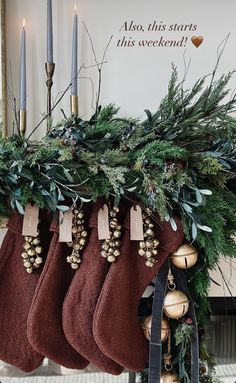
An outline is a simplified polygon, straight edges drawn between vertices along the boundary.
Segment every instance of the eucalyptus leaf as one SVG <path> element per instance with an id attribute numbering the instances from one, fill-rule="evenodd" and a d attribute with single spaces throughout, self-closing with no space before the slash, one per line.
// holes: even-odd
<path id="1" fill-rule="evenodd" d="M 212 195 L 212 191 L 207 189 L 199 189 L 200 193 L 204 194 L 205 195 Z"/>
<path id="2" fill-rule="evenodd" d="M 201 193 L 197 188 L 195 192 L 196 194 L 196 199 L 199 204 L 201 204 L 203 200 Z"/>
<path id="3" fill-rule="evenodd" d="M 171 226 L 174 231 L 177 231 L 177 225 L 174 219 L 172 218 L 170 218 L 170 222 Z"/>
<path id="4" fill-rule="evenodd" d="M 15 200 L 15 202 L 17 209 L 18 210 L 20 214 L 24 215 L 24 209 L 20 202 L 17 200 Z"/>
<path id="5" fill-rule="evenodd" d="M 71 199 L 75 198 L 76 192 L 65 191 L 64 189 L 63 194 L 65 197 L 66 197 L 73 198 Z"/>
<path id="6" fill-rule="evenodd" d="M 195 240 L 196 240 L 197 236 L 197 226 L 194 221 L 193 223 L 192 221 L 192 239 Z"/>
<path id="7" fill-rule="evenodd" d="M 231 170 L 231 166 L 228 164 L 230 163 L 228 163 L 224 160 L 223 159 L 219 159 L 219 161 L 227 170 Z"/>
<path id="8" fill-rule="evenodd" d="M 6 181 L 9 181 L 13 184 L 17 185 L 18 183 L 18 177 L 17 175 L 9 174 L 6 176 Z"/>
<path id="9" fill-rule="evenodd" d="M 69 182 L 73 183 L 74 181 L 73 177 L 71 175 L 68 170 L 64 168 L 63 171 L 65 175 Z"/>
<path id="10" fill-rule="evenodd" d="M 206 232 L 207 232 L 211 233 L 212 231 L 213 230 L 209 227 L 204 225 L 201 225 L 197 223 L 197 227 L 202 230 Z"/>
<path id="11" fill-rule="evenodd" d="M 61 212 L 65 212 L 71 209 L 69 208 L 71 207 L 64 205 L 57 205 L 57 209 L 61 211 Z"/>
<path id="12" fill-rule="evenodd" d="M 129 192 L 134 192 L 137 188 L 137 186 L 135 186 L 133 187 L 132 187 L 125 189 Z"/>
<path id="13" fill-rule="evenodd" d="M 92 201 L 92 199 L 90 198 L 86 198 L 79 195 L 78 196 L 79 198 L 82 202 L 87 203 Z"/>
<path id="14" fill-rule="evenodd" d="M 192 210 L 191 206 L 187 205 L 189 204 L 183 203 L 182 204 L 183 209 L 187 212 L 192 213 L 193 209 Z"/>
<path id="15" fill-rule="evenodd" d="M 57 190 L 56 189 L 56 184 L 53 182 L 51 182 L 50 185 L 50 192 Z"/>
<path id="16" fill-rule="evenodd" d="M 170 215 L 168 213 L 164 216 L 166 217 L 164 218 L 166 222 L 169 222 L 170 220 Z"/>

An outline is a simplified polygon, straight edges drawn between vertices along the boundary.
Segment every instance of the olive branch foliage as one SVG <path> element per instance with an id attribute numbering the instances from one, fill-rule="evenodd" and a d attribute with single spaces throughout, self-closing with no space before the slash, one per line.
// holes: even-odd
<path id="1" fill-rule="evenodd" d="M 223 101 L 228 93 L 227 85 L 233 73 L 222 76 L 209 87 L 205 85 L 205 77 L 196 82 L 190 90 L 183 90 L 182 83 L 178 82 L 177 71 L 174 66 L 166 97 L 162 101 L 155 113 L 145 110 L 147 118 L 143 121 L 131 118 L 120 118 L 117 114 L 119 110 L 111 104 L 103 108 L 99 107 L 89 121 L 76 116 L 64 119 L 49 132 L 41 142 L 27 140 L 17 134 L 6 141 L 1 140 L 0 149 L 1 211 L 8 207 L 19 210 L 22 214 L 26 204 L 30 202 L 53 211 L 59 210 L 66 211 L 79 199 L 83 202 L 114 196 L 117 204 L 122 197 L 141 203 L 143 207 L 159 213 L 163 219 L 169 220 L 174 230 L 176 226 L 173 217 L 173 211 L 178 210 L 182 217 L 188 239 L 200 241 L 202 247 L 212 246 L 213 250 L 208 253 L 208 263 L 211 268 L 220 253 L 231 255 L 231 243 L 227 246 L 223 239 L 228 239 L 235 229 L 235 196 L 227 188 L 227 181 L 235 177 L 236 163 L 236 152 L 234 136 L 236 129 L 236 120 L 233 114 L 236 102 L 234 97 L 227 101 Z"/>

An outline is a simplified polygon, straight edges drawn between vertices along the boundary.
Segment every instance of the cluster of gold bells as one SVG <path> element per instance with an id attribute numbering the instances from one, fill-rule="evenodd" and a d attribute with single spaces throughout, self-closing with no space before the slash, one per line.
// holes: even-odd
<path id="1" fill-rule="evenodd" d="M 109 216 L 110 238 L 107 239 L 103 242 L 102 247 L 101 256 L 106 259 L 109 263 L 114 263 L 116 260 L 120 255 L 120 250 L 121 242 L 119 238 L 121 237 L 121 230 L 122 226 L 118 223 L 117 215 L 119 211 L 119 207 L 115 207 L 109 211 Z"/>
<path id="2" fill-rule="evenodd" d="M 82 260 L 81 257 L 83 251 L 87 243 L 88 232 L 85 227 L 84 222 L 84 212 L 76 207 L 74 207 L 72 211 L 73 215 L 72 230 L 72 242 L 67 242 L 67 245 L 72 248 L 71 254 L 67 257 L 67 261 L 74 270 L 78 269 Z M 139 255 L 145 258 L 145 266 L 152 268 L 157 261 L 158 249 L 159 241 L 155 238 L 154 225 L 151 219 L 151 211 L 142 212 L 144 240 L 139 242 Z M 115 207 L 109 210 L 109 220 L 110 238 L 103 240 L 101 247 L 101 256 L 111 263 L 115 262 L 120 255 L 121 240 L 120 240 L 122 227 L 118 221 L 117 215 L 119 211 L 119 207 Z M 37 237 L 26 236 L 22 254 L 24 267 L 28 273 L 32 273 L 34 269 L 38 269 L 43 261 L 42 257 L 40 256 L 43 251 L 38 234 Z M 180 247 L 171 257 L 172 262 L 178 267 L 186 269 L 191 264 L 196 262 L 197 251 L 192 246 L 185 244 Z"/>
<path id="3" fill-rule="evenodd" d="M 78 269 L 82 260 L 81 257 L 83 251 L 87 243 L 88 232 L 84 225 L 84 212 L 80 209 L 74 207 L 72 211 L 73 216 L 72 229 L 72 242 L 67 242 L 67 245 L 72 248 L 72 253 L 67 257 L 67 261 L 74 270 Z M 121 242 L 120 238 L 122 234 L 121 231 L 122 227 L 118 221 L 117 215 L 119 211 L 119 207 L 113 207 L 109 212 L 109 220 L 110 238 L 105 239 L 102 243 L 101 248 L 101 256 L 111 263 L 115 262 L 120 255 L 120 250 Z M 145 258 L 145 263 L 147 267 L 153 267 L 157 261 L 155 257 L 158 253 L 157 249 L 159 242 L 155 237 L 155 234 L 153 230 L 154 225 L 153 224 L 150 217 L 151 213 L 149 211 L 146 213 L 142 213 L 143 221 L 144 241 L 139 242 L 139 254 Z M 35 254 L 40 255 L 43 250 L 40 244 L 39 237 L 25 237 L 24 251 L 23 251 L 22 255 L 27 272 L 30 273 L 35 269 L 39 268 L 43 261 L 42 257 L 37 256 L 35 260 L 34 258 Z M 35 245 L 35 249 L 31 247 Z"/>
<path id="4" fill-rule="evenodd" d="M 34 269 L 38 269 L 42 263 L 44 259 L 40 256 L 42 253 L 43 249 L 41 245 L 39 235 L 39 231 L 37 237 L 27 236 L 24 237 L 25 243 L 24 241 L 23 248 L 22 256 L 23 260 L 23 264 L 26 270 L 29 274 L 33 272 Z"/>
<path id="5" fill-rule="evenodd" d="M 72 212 L 73 214 L 72 235 L 72 242 L 68 242 L 67 245 L 72 248 L 72 252 L 70 256 L 67 257 L 67 261 L 71 266 L 71 268 L 75 270 L 79 268 L 79 264 L 81 263 L 81 253 L 85 246 L 86 246 L 88 233 L 86 229 L 85 231 L 84 224 L 84 214 L 82 210 L 78 210 L 77 208 L 74 208 Z"/>
<path id="6" fill-rule="evenodd" d="M 150 215 L 151 217 L 151 213 L 152 212 L 148 211 L 147 212 L 143 212 L 142 216 L 143 220 L 144 237 L 144 241 L 139 242 L 139 255 L 143 256 L 146 259 L 145 264 L 148 267 L 152 268 L 157 261 L 156 258 L 158 252 L 157 248 L 159 244 L 159 240 L 155 239 L 155 234 L 153 230 L 154 225 L 151 220 Z"/>
<path id="7" fill-rule="evenodd" d="M 177 375 L 173 370 L 171 359 L 170 345 L 171 341 L 171 331 L 168 318 L 173 319 L 178 319 L 186 315 L 189 309 L 189 303 L 188 298 L 185 293 L 178 289 L 177 291 L 173 275 L 170 268 L 168 276 L 168 290 L 165 297 L 163 307 L 164 312 L 167 318 L 163 317 L 161 328 L 161 341 L 164 342 L 168 339 L 168 353 L 164 355 L 164 371 L 162 371 L 160 383 L 180 383 L 179 379 Z M 198 257 L 197 250 L 192 245 L 184 244 L 179 247 L 177 251 L 170 256 L 172 263 L 177 267 L 181 269 L 187 269 L 192 267 L 196 264 Z M 148 316 L 145 320 L 142 327 L 144 332 L 144 335 L 149 342 L 151 338 L 152 316 Z"/>

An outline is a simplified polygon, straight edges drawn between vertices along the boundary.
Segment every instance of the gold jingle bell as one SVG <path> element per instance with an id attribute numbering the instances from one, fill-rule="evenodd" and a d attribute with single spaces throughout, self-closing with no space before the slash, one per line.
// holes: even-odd
<path id="1" fill-rule="evenodd" d="M 150 341 L 151 337 L 151 332 L 152 320 L 152 316 L 148 316 L 145 320 L 142 327 L 143 329 L 145 338 L 149 341 Z"/>
<path id="2" fill-rule="evenodd" d="M 163 371 L 161 374 L 161 376 L 160 383 L 180 383 L 180 381 L 177 375 L 172 371 Z"/>
<path id="3" fill-rule="evenodd" d="M 145 338 L 149 341 L 150 341 L 151 337 L 152 316 L 148 316 L 145 320 L 142 327 L 143 329 Z M 164 342 L 168 337 L 170 329 L 169 324 L 167 319 L 163 318 L 162 322 L 161 337 L 161 341 Z"/>
<path id="4" fill-rule="evenodd" d="M 163 308 L 166 315 L 170 318 L 174 319 L 178 319 L 182 317 L 188 312 L 189 306 L 189 302 L 187 297 L 185 293 L 179 290 L 169 290 L 165 296 Z"/>
<path id="5" fill-rule="evenodd" d="M 188 269 L 192 267 L 196 264 L 198 257 L 198 253 L 195 247 L 187 243 L 182 245 L 177 249 L 177 251 L 172 254 L 170 258 L 172 262 L 177 268 L 182 269 Z"/>
<path id="6" fill-rule="evenodd" d="M 170 332 L 170 328 L 169 323 L 167 319 L 163 318 L 162 321 L 162 326 L 161 337 L 161 341 L 164 342 L 166 341 L 168 337 Z"/>

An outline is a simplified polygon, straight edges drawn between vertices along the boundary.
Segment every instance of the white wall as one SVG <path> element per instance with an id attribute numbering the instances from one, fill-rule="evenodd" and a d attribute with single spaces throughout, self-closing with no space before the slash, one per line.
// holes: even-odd
<path id="1" fill-rule="evenodd" d="M 217 47 L 230 31 L 230 36 L 219 66 L 218 74 L 224 73 L 236 67 L 236 5 L 235 0 L 181 0 L 177 3 L 173 0 L 72 0 L 53 0 L 54 26 L 54 53 L 56 65 L 53 92 L 54 98 L 67 87 L 70 80 L 71 42 L 74 1 L 76 1 L 78 7 L 80 23 L 79 32 L 79 61 L 81 66 L 84 62 L 87 66 L 95 64 L 88 38 L 82 25 L 82 20 L 85 22 L 92 36 L 95 49 L 99 60 L 101 60 L 106 44 L 112 34 L 113 39 L 106 56 L 108 62 L 104 65 L 101 100 L 102 104 L 114 102 L 121 107 L 121 114 L 138 117 L 143 115 L 143 109 L 148 108 L 154 110 L 165 94 L 171 70 L 171 62 L 177 64 L 181 79 L 184 73 L 184 51 L 187 62 L 191 57 L 191 66 L 187 77 L 186 86 L 190 86 L 199 77 L 211 72 L 216 62 Z M 19 92 L 18 81 L 19 43 L 23 17 L 26 18 L 27 39 L 28 121 L 28 133 L 37 124 L 46 109 L 46 93 L 44 64 L 46 55 L 46 0 L 33 1 L 29 0 L 7 0 L 7 31 L 8 63 L 11 71 L 8 75 L 8 85 L 11 90 L 13 86 L 15 97 Z M 118 31 L 125 21 L 130 22 L 132 20 L 137 24 L 141 24 L 145 27 L 156 19 L 157 24 L 161 23 L 168 25 L 176 23 L 186 25 L 197 24 L 197 31 L 133 32 Z M 117 47 L 117 42 L 125 36 L 129 40 L 149 39 L 158 40 L 162 36 L 168 40 L 187 38 L 186 47 Z M 89 118 L 92 111 L 91 106 L 92 94 L 91 83 L 85 79 L 80 79 L 80 114 Z M 57 122 L 61 117 L 60 107 L 69 115 L 69 94 L 63 100 L 54 115 Z M 81 72 L 82 77 L 90 76 L 97 89 L 97 72 L 95 67 Z M 190 42 L 193 35 L 203 36 L 204 40 L 201 46 L 197 48 Z M 38 131 L 35 137 L 39 139 L 45 132 L 45 123 Z M 9 104 L 9 115 L 12 122 L 13 114 Z M 235 77 L 230 85 L 235 88 Z M 213 286 L 212 295 L 215 291 Z"/>
<path id="2" fill-rule="evenodd" d="M 108 61 L 103 71 L 102 103 L 114 102 L 122 108 L 122 113 L 128 115 L 141 116 L 145 107 L 154 110 L 165 93 L 170 72 L 171 61 L 178 65 L 181 78 L 184 71 L 183 54 L 186 49 L 186 59 L 191 58 L 191 66 L 187 80 L 187 85 L 191 85 L 193 81 L 211 71 L 216 61 L 216 50 L 218 45 L 230 31 L 231 35 L 220 65 L 219 74 L 235 67 L 235 56 L 236 36 L 235 15 L 236 5 L 234 0 L 227 0 L 227 4 L 221 0 L 198 0 L 180 0 L 177 5 L 173 0 L 118 0 L 53 0 L 54 26 L 54 46 L 56 69 L 54 80 L 55 84 L 53 90 L 54 98 L 66 87 L 70 80 L 71 45 L 72 25 L 74 2 L 78 5 L 80 22 L 79 35 L 79 64 L 94 65 L 89 42 L 81 21 L 85 22 L 92 36 L 97 55 L 100 60 L 106 45 L 111 35 L 115 35 L 106 56 Z M 8 77 L 8 84 L 11 89 L 11 76 L 15 95 L 19 97 L 18 80 L 19 43 L 23 17 L 26 18 L 27 37 L 28 119 L 28 132 L 32 129 L 40 119 L 42 113 L 46 112 L 46 94 L 44 65 L 46 53 L 46 0 L 33 1 L 29 0 L 7 0 L 7 25 L 8 63 L 11 67 L 12 75 Z M 197 24 L 197 30 L 188 32 L 140 32 L 136 33 L 119 31 L 123 23 L 132 20 L 136 23 L 141 23 L 144 27 L 155 20 L 167 24 Z M 117 47 L 117 41 L 124 36 L 128 39 L 158 39 L 162 36 L 168 39 L 178 39 L 184 36 L 189 38 L 186 47 L 178 48 L 174 47 L 164 48 Z M 88 80 L 80 79 L 80 114 L 89 116 L 91 112 L 91 85 Z M 204 42 L 199 48 L 195 48 L 189 39 L 194 35 L 200 35 L 204 36 Z M 96 68 L 81 72 L 81 76 L 90 76 L 94 80 L 96 89 Z M 69 97 L 66 96 L 60 106 L 69 114 Z M 54 115 L 56 121 L 62 116 L 59 107 Z M 43 132 L 38 132 L 39 137 Z"/>

